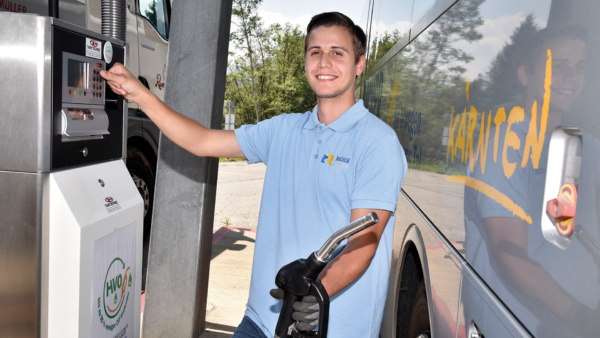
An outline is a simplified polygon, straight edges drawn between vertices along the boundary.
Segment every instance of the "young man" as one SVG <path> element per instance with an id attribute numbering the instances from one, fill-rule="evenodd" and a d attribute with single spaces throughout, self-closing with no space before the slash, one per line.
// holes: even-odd
<path id="1" fill-rule="evenodd" d="M 393 239 L 394 213 L 406 168 L 406 160 L 395 132 L 367 110 L 354 96 L 355 81 L 365 68 L 365 36 L 363 31 L 344 15 L 335 12 L 316 15 L 308 25 L 305 46 L 305 69 L 308 80 L 317 97 L 317 105 L 311 113 L 281 115 L 254 125 L 246 125 L 234 131 L 211 130 L 173 111 L 147 90 L 121 64 L 102 74 L 114 91 L 137 103 L 156 124 L 166 136 L 187 150 L 199 156 L 244 157 L 249 163 L 264 162 L 267 166 L 255 248 L 249 299 L 245 317 L 233 337 L 273 337 L 282 302 L 269 296 L 269 291 L 275 287 L 275 276 L 281 267 L 297 259 L 307 257 L 321 246 L 329 236 L 348 223 L 372 211 L 378 213 L 379 223 L 352 237 L 318 277 L 330 297 L 329 336 L 373 337 L 378 336 L 386 294 Z M 314 328 L 313 319 L 306 319 L 302 327 Z M 319 309 L 309 306 L 316 316 Z"/>

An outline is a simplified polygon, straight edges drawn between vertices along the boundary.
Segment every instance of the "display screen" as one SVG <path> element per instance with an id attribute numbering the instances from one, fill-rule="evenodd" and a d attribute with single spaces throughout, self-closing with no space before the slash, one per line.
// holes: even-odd
<path id="1" fill-rule="evenodd" d="M 89 65 L 88 63 L 75 60 L 71 59 L 68 59 L 68 67 L 67 86 L 72 87 L 86 89 L 88 88 L 88 82 Z"/>

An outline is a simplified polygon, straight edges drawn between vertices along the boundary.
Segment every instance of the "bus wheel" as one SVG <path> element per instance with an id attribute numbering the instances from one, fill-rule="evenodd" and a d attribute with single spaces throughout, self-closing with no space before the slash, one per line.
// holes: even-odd
<path id="1" fill-rule="evenodd" d="M 155 182 L 152 168 L 145 155 L 141 151 L 134 147 L 128 148 L 128 150 L 126 166 L 143 200 L 144 204 L 143 248 L 142 267 L 142 292 L 145 288 L 146 274 L 151 226 L 154 191 L 154 186 Z"/>
<path id="2" fill-rule="evenodd" d="M 431 335 L 427 297 L 425 287 L 424 280 L 421 280 L 418 286 L 413 306 L 411 313 L 410 322 L 408 333 L 408 337 L 425 338 L 429 338 Z"/>

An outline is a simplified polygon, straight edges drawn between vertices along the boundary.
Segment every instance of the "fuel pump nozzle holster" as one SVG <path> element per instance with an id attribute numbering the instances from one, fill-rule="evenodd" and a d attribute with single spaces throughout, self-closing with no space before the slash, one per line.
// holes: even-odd
<path id="1" fill-rule="evenodd" d="M 299 259 L 288 264 L 281 268 L 276 276 L 275 283 L 284 293 L 283 304 L 277 324 L 275 334 L 275 338 L 298 337 L 327 337 L 329 310 L 329 296 L 318 278 L 319 273 L 324 269 L 333 253 L 343 240 L 377 223 L 379 218 L 375 212 L 371 212 L 347 225 L 333 234 L 318 251 L 313 252 L 307 259 Z M 318 330 L 309 332 L 299 331 L 296 327 L 296 321 L 292 316 L 294 311 L 293 304 L 305 296 L 314 295 L 319 306 Z"/>

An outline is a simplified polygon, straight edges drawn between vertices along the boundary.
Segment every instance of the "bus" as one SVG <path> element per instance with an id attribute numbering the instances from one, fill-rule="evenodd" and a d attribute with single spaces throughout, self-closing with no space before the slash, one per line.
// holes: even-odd
<path id="1" fill-rule="evenodd" d="M 395 129 L 406 154 L 408 168 L 397 209 L 393 257 L 381 337 L 588 337 L 600 335 L 600 174 L 600 46 L 600 2 L 593 0 L 370 0 L 366 23 L 368 42 L 367 69 L 358 80 L 356 94 L 370 111 Z"/>

